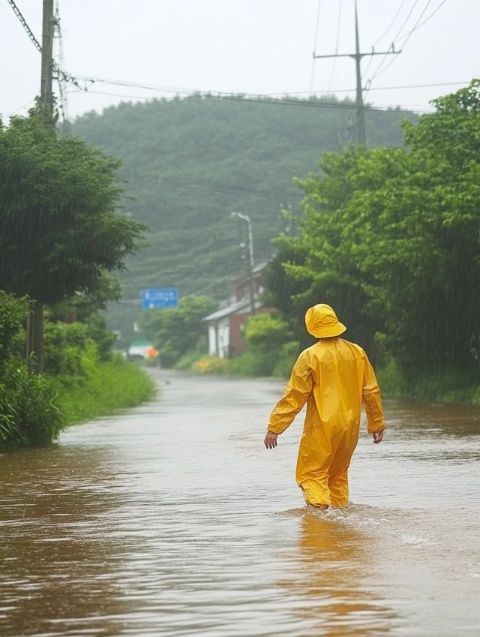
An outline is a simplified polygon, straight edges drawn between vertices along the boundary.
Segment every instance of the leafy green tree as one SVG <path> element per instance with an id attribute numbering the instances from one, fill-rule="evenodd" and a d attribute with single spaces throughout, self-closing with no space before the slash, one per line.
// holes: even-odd
<path id="1" fill-rule="evenodd" d="M 36 114 L 28 118 L 13 118 L 9 127 L 0 127 L 0 288 L 20 296 L 26 295 L 42 303 L 55 303 L 79 291 L 95 289 L 103 272 L 123 268 L 125 257 L 136 250 L 143 227 L 129 218 L 115 214 L 121 191 L 115 180 L 115 172 L 120 164 L 98 150 L 90 148 L 82 141 L 66 137 L 58 138 L 51 132 L 44 130 Z"/>
<path id="2" fill-rule="evenodd" d="M 162 365 L 166 367 L 172 367 L 183 355 L 192 350 L 198 350 L 199 354 L 207 349 L 207 326 L 202 320 L 217 307 L 217 302 L 207 296 L 192 296 L 181 297 L 178 307 L 158 310 L 149 310 L 144 313 L 141 323 L 146 336 L 152 340 L 155 346 L 159 350 Z"/>
<path id="3" fill-rule="evenodd" d="M 343 153 L 326 155 L 321 164 L 324 174 L 311 176 L 299 182 L 306 194 L 296 237 L 280 237 L 281 269 L 278 261 L 270 271 L 269 291 L 274 300 L 281 296 L 282 278 L 292 288 L 297 285 L 290 315 L 299 318 L 300 302 L 326 302 L 333 305 L 349 328 L 349 337 L 369 347 L 375 337 L 400 363 L 403 369 L 412 372 L 450 367 L 475 367 L 475 354 L 479 356 L 480 312 L 480 249 L 479 236 L 480 214 L 480 84 L 476 80 L 467 88 L 437 100 L 435 113 L 423 116 L 417 126 L 405 124 L 406 149 L 350 149 Z"/>

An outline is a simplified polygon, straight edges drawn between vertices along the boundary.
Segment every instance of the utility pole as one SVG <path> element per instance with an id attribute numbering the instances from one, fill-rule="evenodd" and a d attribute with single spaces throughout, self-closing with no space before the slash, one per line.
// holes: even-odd
<path id="1" fill-rule="evenodd" d="M 253 231 L 251 219 L 248 215 L 238 212 L 231 212 L 231 218 L 238 218 L 247 223 L 247 229 L 248 233 L 247 235 L 248 243 L 247 241 L 248 257 L 248 275 L 250 299 L 250 313 L 251 315 L 255 314 L 255 296 L 253 272 L 254 266 L 253 237 Z"/>
<path id="2" fill-rule="evenodd" d="M 53 111 L 53 92 L 52 88 L 53 78 L 53 45 L 54 23 L 53 0 L 43 0 L 43 15 L 42 38 L 41 63 L 40 106 L 43 124 L 46 129 L 54 131 Z M 27 359 L 35 372 L 42 373 L 44 364 L 44 304 L 35 300 L 27 324 Z"/>
<path id="3" fill-rule="evenodd" d="M 41 92 L 40 97 L 43 120 L 45 128 L 53 130 L 54 126 L 53 117 L 53 92 L 52 88 L 53 78 L 53 49 L 54 21 L 53 0 L 43 0 L 43 16 L 42 39 L 41 72 Z"/>
<path id="4" fill-rule="evenodd" d="M 358 21 L 357 0 L 355 0 L 355 53 L 345 54 L 313 55 L 314 59 L 319 59 L 345 57 L 349 57 L 354 59 L 356 68 L 356 98 L 355 102 L 356 120 L 356 139 L 358 144 L 362 145 L 366 145 L 365 112 L 365 108 L 363 100 L 363 91 L 361 71 L 361 61 L 363 57 L 379 55 L 396 55 L 402 52 L 396 50 L 393 42 L 389 51 L 376 51 L 372 48 L 372 52 L 360 52 L 359 28 Z"/>

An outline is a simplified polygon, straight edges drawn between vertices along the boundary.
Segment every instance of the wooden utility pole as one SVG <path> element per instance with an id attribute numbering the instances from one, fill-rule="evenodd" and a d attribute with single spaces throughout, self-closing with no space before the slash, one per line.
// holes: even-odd
<path id="1" fill-rule="evenodd" d="M 43 17 L 41 63 L 41 77 L 40 106 L 43 123 L 48 130 L 54 130 L 53 107 L 53 45 L 54 23 L 53 0 L 43 0 Z M 44 304 L 35 300 L 27 324 L 27 359 L 35 372 L 42 373 L 44 365 Z"/>
<path id="2" fill-rule="evenodd" d="M 361 61 L 363 57 L 379 55 L 397 55 L 402 51 L 396 51 L 393 42 L 391 48 L 387 51 L 375 51 L 373 48 L 371 52 L 360 52 L 359 29 L 358 21 L 357 0 L 355 0 L 355 53 L 345 54 L 313 55 L 314 59 L 319 59 L 345 57 L 349 57 L 355 59 L 356 73 L 356 98 L 355 102 L 356 120 L 356 140 L 358 144 L 365 145 L 366 141 L 365 112 L 365 108 L 363 100 L 363 91 L 361 71 Z"/>

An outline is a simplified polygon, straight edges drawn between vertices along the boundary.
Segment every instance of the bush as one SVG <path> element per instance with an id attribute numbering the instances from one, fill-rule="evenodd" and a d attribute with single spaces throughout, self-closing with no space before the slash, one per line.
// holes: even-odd
<path id="1" fill-rule="evenodd" d="M 273 376 L 287 378 L 290 376 L 294 364 L 299 355 L 301 347 L 299 341 L 291 341 L 284 344 L 281 348 L 277 360 L 273 369 Z"/>
<path id="2" fill-rule="evenodd" d="M 194 371 L 201 374 L 224 374 L 229 370 L 230 366 L 230 362 L 228 359 L 224 359 L 212 356 L 204 356 L 194 362 L 191 368 Z"/>
<path id="3" fill-rule="evenodd" d="M 154 345 L 160 351 L 161 365 L 166 368 L 173 367 L 186 354 L 202 346 L 204 352 L 207 346 L 206 328 L 203 319 L 214 310 L 217 304 L 214 300 L 208 297 L 191 295 L 181 298 L 177 307 L 158 310 L 150 310 L 143 315 L 141 323 L 146 336 L 153 341 Z"/>
<path id="4" fill-rule="evenodd" d="M 4 291 L 0 291 L 0 374 L 4 362 L 16 351 L 16 337 L 19 332 L 26 321 L 29 308 L 28 300 L 25 298 L 20 299 L 8 294 Z"/>
<path id="5" fill-rule="evenodd" d="M 47 377 L 30 373 L 23 361 L 11 359 L 5 363 L 4 373 L 0 381 L 0 449 L 9 449 L 24 446 L 40 446 L 49 444 L 57 435 L 61 428 L 62 422 L 61 415 L 55 404 L 56 394 L 53 384 Z"/>
<path id="6" fill-rule="evenodd" d="M 91 347 L 84 356 L 82 363 L 85 371 L 85 377 L 72 382 L 72 377 L 62 376 L 55 379 L 58 392 L 58 403 L 61 414 L 63 425 L 70 425 L 113 413 L 119 410 L 132 407 L 152 398 L 155 394 L 155 383 L 147 373 L 133 364 L 126 361 L 119 355 L 113 355 L 110 362 L 98 362 L 95 358 L 95 348 Z"/>
<path id="7" fill-rule="evenodd" d="M 82 374 L 82 357 L 88 341 L 87 333 L 87 329 L 85 325 L 77 322 L 73 323 L 57 323 L 45 322 L 45 337 L 44 366 L 45 372 L 54 375 L 70 375 L 77 376 Z"/>

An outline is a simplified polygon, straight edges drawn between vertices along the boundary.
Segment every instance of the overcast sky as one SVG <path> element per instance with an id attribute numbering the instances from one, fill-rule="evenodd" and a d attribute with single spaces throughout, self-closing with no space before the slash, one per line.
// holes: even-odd
<path id="1" fill-rule="evenodd" d="M 349 53 L 354 52 L 354 0 L 59 0 L 64 55 L 63 68 L 74 75 L 98 80 L 93 84 L 80 82 L 88 91 L 68 86 L 68 110 L 71 118 L 93 109 L 98 110 L 128 99 L 136 101 L 190 90 L 266 94 L 329 92 L 343 98 L 355 85 L 355 63 L 349 58 L 313 61 L 312 54 Z M 420 111 L 429 110 L 429 100 L 461 87 L 452 85 L 394 89 L 381 87 L 404 87 L 413 85 L 461 83 L 480 76 L 480 0 L 358 0 L 361 49 L 382 51 L 389 48 L 393 40 L 404 51 L 398 56 L 363 58 L 364 85 L 374 78 L 366 100 L 378 106 L 399 105 Z M 2 43 L 0 109 L 2 116 L 25 113 L 39 89 L 40 56 L 19 22 L 7 0 L 0 0 L 0 39 Z M 15 0 L 17 5 L 40 42 L 42 0 Z M 157 87 L 155 91 L 97 81 L 105 80 Z"/>

